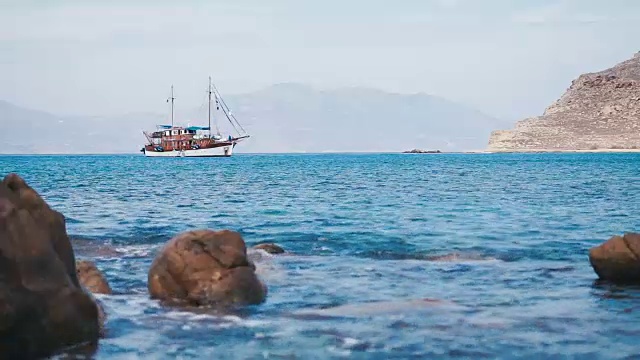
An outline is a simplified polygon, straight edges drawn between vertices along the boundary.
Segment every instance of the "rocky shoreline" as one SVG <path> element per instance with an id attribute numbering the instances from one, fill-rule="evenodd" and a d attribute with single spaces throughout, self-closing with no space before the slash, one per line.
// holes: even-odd
<path id="1" fill-rule="evenodd" d="M 483 152 L 485 153 L 639 153 L 640 149 L 496 149 Z"/>
<path id="2" fill-rule="evenodd" d="M 117 252 L 99 244 L 97 253 L 88 243 L 72 242 L 67 234 L 64 216 L 49 207 L 45 201 L 17 175 L 9 174 L 0 184 L 0 263 L 4 276 L 0 278 L 0 354 L 4 358 L 33 359 L 47 357 L 78 346 L 89 354 L 96 349 L 99 342 L 106 332 L 105 319 L 109 316 L 93 294 L 110 295 L 112 291 L 107 278 L 89 259 L 76 260 L 76 251 L 83 251 L 91 257 L 106 253 L 117 256 Z M 285 249 L 273 243 L 258 244 L 249 249 L 240 234 L 230 230 L 215 231 L 206 229 L 181 232 L 168 241 L 156 255 L 148 271 L 148 296 L 166 307 L 178 307 L 185 310 L 204 309 L 215 310 L 260 305 L 267 300 L 268 286 L 259 278 L 262 256 L 287 255 Z M 589 262 L 601 280 L 624 284 L 640 284 L 640 234 L 629 233 L 615 237 L 589 250 Z M 407 299 L 401 301 L 348 304 L 328 308 L 293 311 L 288 316 L 300 317 L 361 316 L 439 306 L 455 306 L 454 303 L 436 299 Z M 452 254 L 423 258 L 429 261 L 458 261 L 460 256 Z"/>
<path id="3" fill-rule="evenodd" d="M 49 207 L 45 201 L 16 174 L 8 174 L 0 184 L 0 267 L 3 273 L 0 279 L 0 354 L 2 358 L 40 359 L 81 345 L 83 355 L 94 353 L 100 338 L 106 333 L 104 325 L 108 315 L 93 294 L 111 295 L 113 291 L 104 275 L 91 260 L 77 260 L 72 242 L 67 234 L 64 216 Z M 237 232 L 229 231 L 196 230 L 183 233 L 171 239 L 157 255 L 150 269 L 148 286 L 150 297 L 161 300 L 168 305 L 188 306 L 230 307 L 261 303 L 266 299 L 267 287 L 257 278 L 255 265 L 248 257 L 245 242 Z M 284 253 L 283 249 L 274 244 L 260 244 L 261 252 Z M 93 256 L 107 252 L 113 255 L 116 251 L 103 246 Z M 84 243 L 84 250 L 96 251 L 88 245 Z"/>

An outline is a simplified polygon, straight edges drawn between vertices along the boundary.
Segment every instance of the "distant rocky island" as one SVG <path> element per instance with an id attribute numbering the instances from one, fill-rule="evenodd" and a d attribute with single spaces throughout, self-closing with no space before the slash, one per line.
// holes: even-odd
<path id="1" fill-rule="evenodd" d="M 488 146 L 488 151 L 497 152 L 520 151 L 526 152 L 545 151 L 640 151 L 640 51 L 634 57 L 602 72 L 583 74 L 573 81 L 570 87 L 559 100 L 547 108 L 543 115 L 519 121 L 513 130 L 498 130 L 491 133 Z"/>
<path id="2" fill-rule="evenodd" d="M 403 153 L 415 153 L 419 154 L 436 153 L 441 153 L 441 151 L 439 150 L 425 150 L 417 149 L 413 149 L 411 150 L 403 151 Z"/>

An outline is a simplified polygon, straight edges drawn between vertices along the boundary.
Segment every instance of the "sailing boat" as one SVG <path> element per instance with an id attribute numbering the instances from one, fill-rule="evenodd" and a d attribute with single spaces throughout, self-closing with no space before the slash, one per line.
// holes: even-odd
<path id="1" fill-rule="evenodd" d="M 174 125 L 174 102 L 173 85 L 171 89 L 171 96 L 166 100 L 171 102 L 171 125 L 156 125 L 156 131 L 150 132 L 142 131 L 148 142 L 141 150 L 146 157 L 230 157 L 237 143 L 250 137 L 232 113 L 211 81 L 209 76 L 208 99 L 208 127 L 194 126 L 183 127 Z M 215 134 L 211 129 L 212 109 L 211 110 L 212 94 L 215 100 L 217 110 L 221 110 L 236 132 L 236 136 L 230 134 L 223 138 L 217 125 Z"/>

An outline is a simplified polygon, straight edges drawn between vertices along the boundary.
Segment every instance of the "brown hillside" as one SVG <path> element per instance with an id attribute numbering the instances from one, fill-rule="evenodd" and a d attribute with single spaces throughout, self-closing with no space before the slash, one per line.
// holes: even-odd
<path id="1" fill-rule="evenodd" d="M 518 122 L 513 130 L 494 130 L 490 136 L 488 150 L 493 151 L 581 150 L 610 149 L 640 149 L 640 51 L 632 58 L 604 71 L 580 75 L 561 98 L 547 108 L 542 116 L 526 119 Z"/>

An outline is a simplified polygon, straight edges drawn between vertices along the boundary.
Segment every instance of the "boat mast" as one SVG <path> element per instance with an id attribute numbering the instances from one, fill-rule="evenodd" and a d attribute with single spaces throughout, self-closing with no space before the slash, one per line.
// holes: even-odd
<path id="1" fill-rule="evenodd" d="M 170 96 L 171 104 L 171 125 L 173 128 L 174 122 L 174 103 L 175 97 L 174 99 L 173 84 L 171 87 L 171 98 Z"/>
<path id="2" fill-rule="evenodd" d="M 211 127 L 211 96 L 212 92 L 211 85 L 211 78 L 209 75 L 208 99 L 208 121 L 209 133 L 209 137 L 211 137 L 212 130 Z"/>

